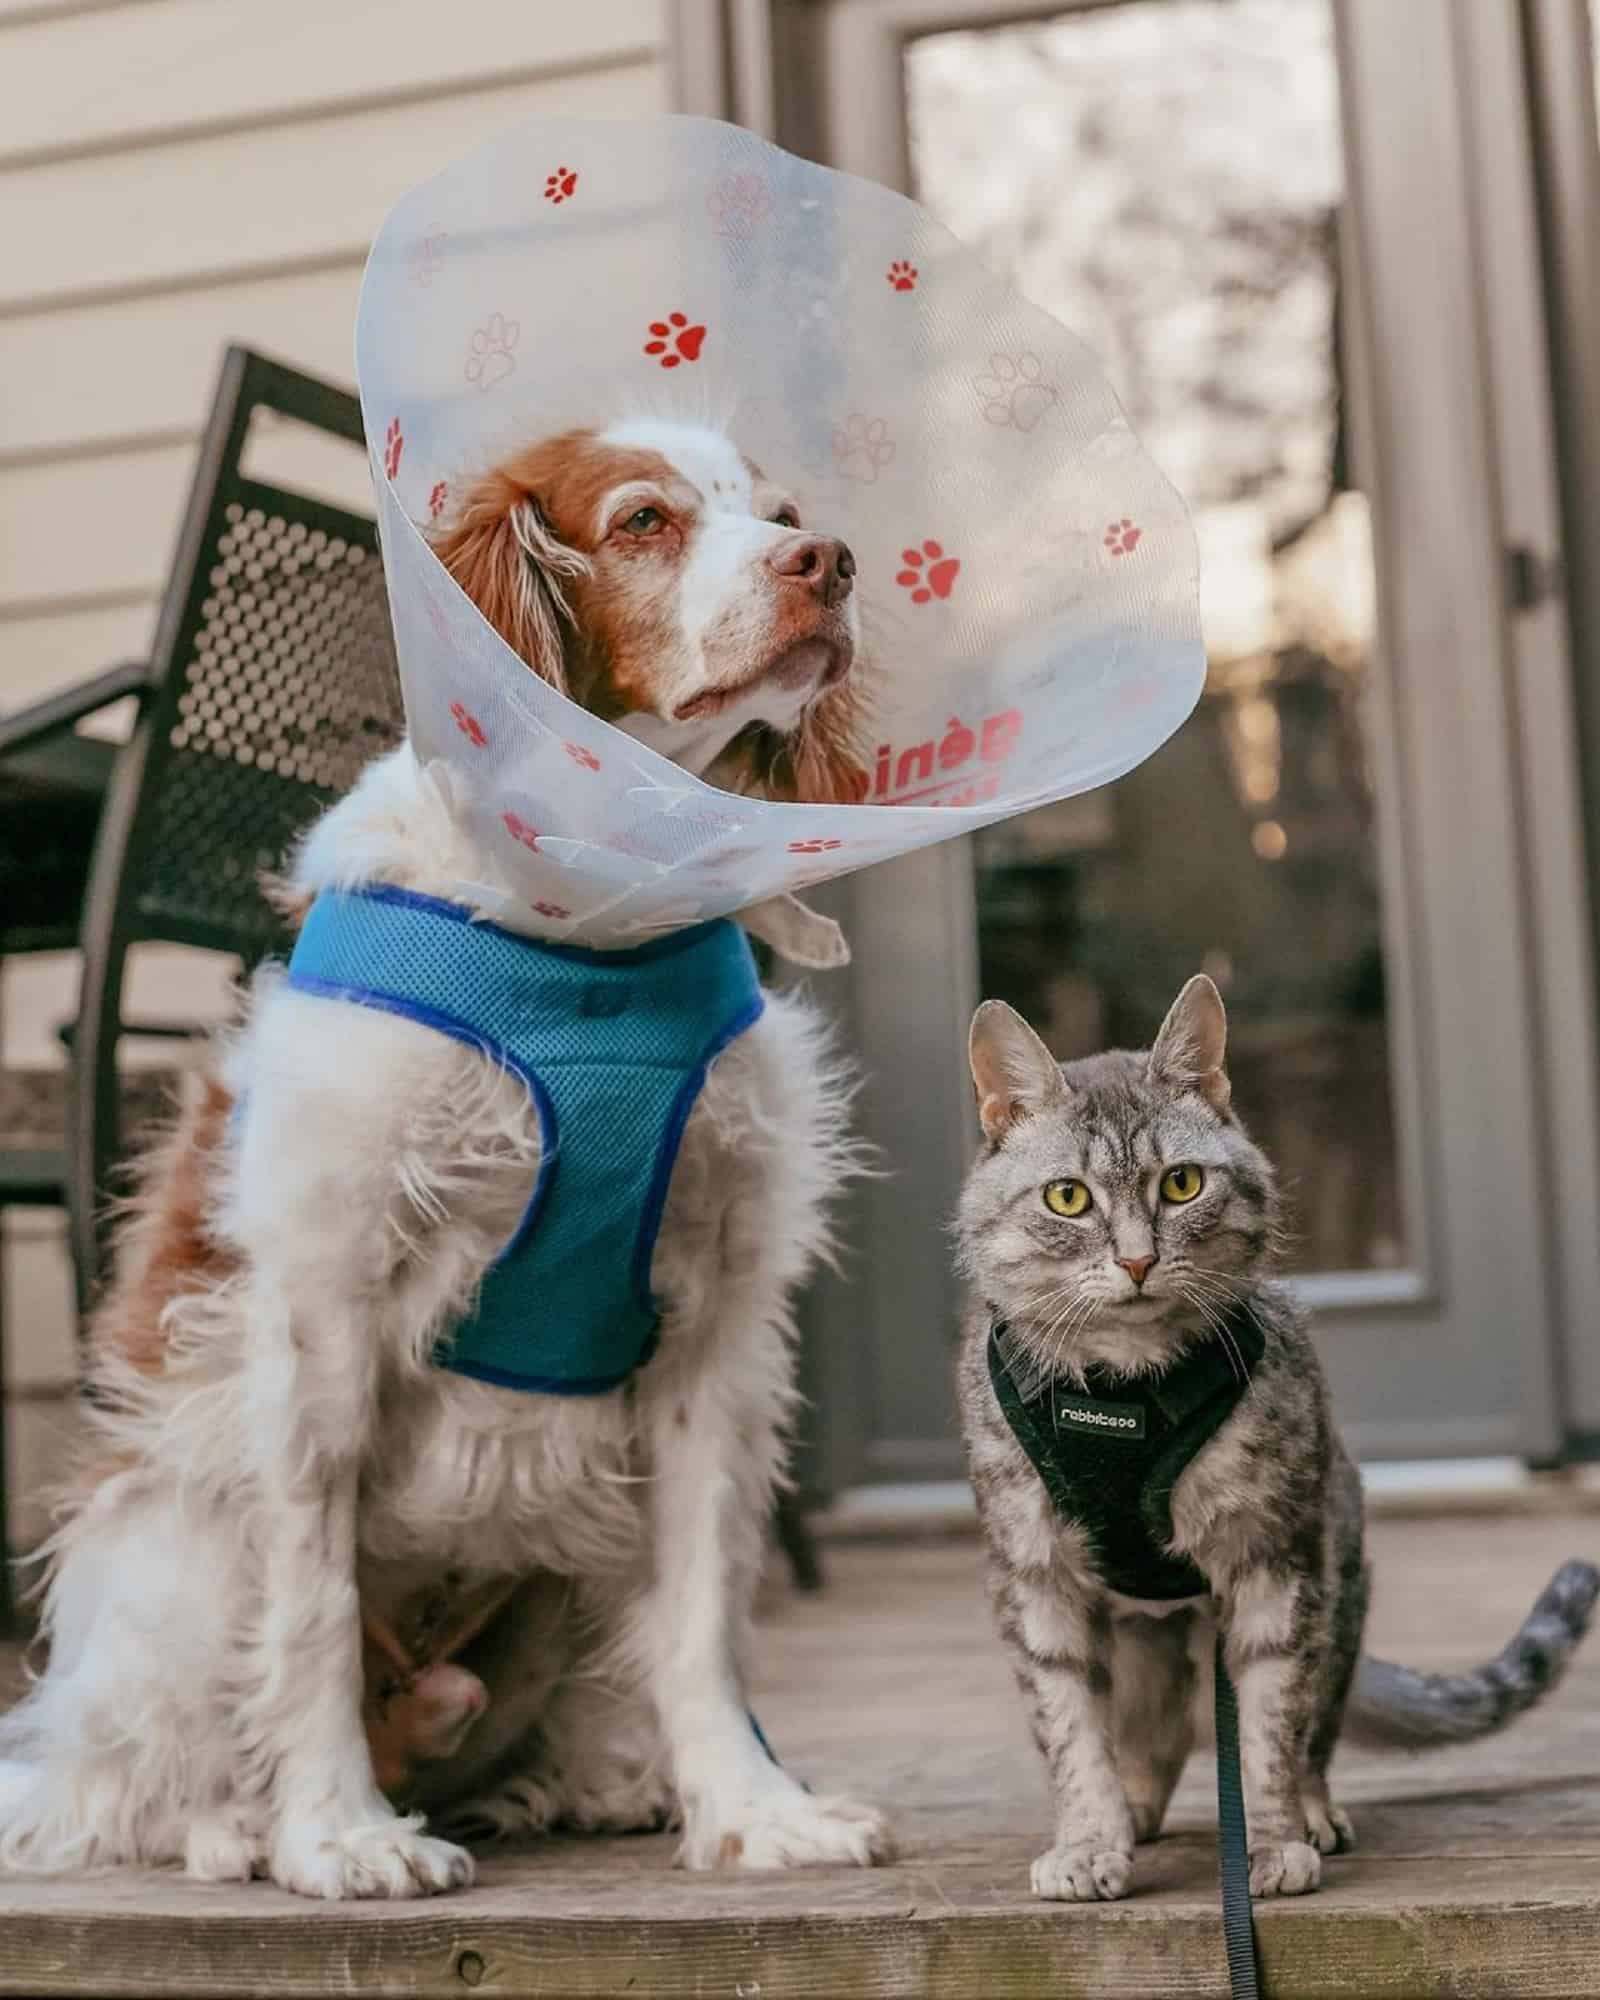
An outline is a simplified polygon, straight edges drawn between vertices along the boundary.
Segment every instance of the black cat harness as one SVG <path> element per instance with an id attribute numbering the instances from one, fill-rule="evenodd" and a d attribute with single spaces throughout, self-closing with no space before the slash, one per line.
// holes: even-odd
<path id="1" fill-rule="evenodd" d="M 1210 1585 L 1190 1558 L 1169 1554 L 1171 1496 L 1177 1481 L 1235 1408 L 1264 1349 L 1264 1337 L 1252 1317 L 1239 1313 L 1228 1320 L 1225 1335 L 1198 1341 L 1162 1374 L 1129 1381 L 1098 1367 L 1086 1371 L 1080 1391 L 1051 1376 L 1029 1396 L 1021 1392 L 1006 1359 L 1007 1331 L 1004 1322 L 993 1323 L 988 1344 L 988 1372 L 1000 1408 L 1058 1512 L 1088 1535 L 1104 1584 L 1124 1596 L 1172 1602 L 1208 1594 Z"/>
<path id="2" fill-rule="evenodd" d="M 1263 1354 L 1265 1339 L 1253 1316 L 1230 1314 L 1223 1334 L 1200 1340 L 1163 1373 L 1130 1381 L 1091 1367 L 1075 1389 L 1052 1377 L 1024 1396 L 1006 1360 L 1006 1324 L 993 1320 L 987 1350 L 990 1380 L 1001 1412 L 1059 1514 L 1086 1534 L 1105 1585 L 1119 1594 L 1152 1602 L 1173 1602 L 1209 1595 L 1209 1582 L 1189 1557 L 1171 1553 L 1171 1499 L 1177 1480 L 1233 1412 Z M 1248 1843 L 1239 1758 L 1237 1706 L 1219 1628 L 1214 1656 L 1214 1695 L 1223 1925 L 1232 2000 L 1259 2000 L 1258 1970 L 1250 1900 Z"/>

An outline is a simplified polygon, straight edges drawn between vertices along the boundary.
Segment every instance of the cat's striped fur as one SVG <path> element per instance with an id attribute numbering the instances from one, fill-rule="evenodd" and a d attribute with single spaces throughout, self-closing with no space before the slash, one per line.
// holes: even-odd
<path id="1" fill-rule="evenodd" d="M 964 1190 L 956 1233 L 971 1291 L 957 1379 L 968 1461 L 988 1548 L 992 1601 L 1053 1782 L 1055 1841 L 1032 1867 L 1040 1897 L 1088 1900 L 1127 1892 L 1135 1842 L 1155 1837 L 1190 1748 L 1192 1701 L 1220 1623 L 1238 1695 L 1255 1895 L 1303 1893 L 1319 1883 L 1322 1855 L 1352 1844 L 1350 1822 L 1329 1798 L 1328 1765 L 1341 1734 L 1418 1749 L 1486 1734 L 1533 1704 L 1554 1684 L 1587 1624 L 1600 1580 L 1591 1564 L 1567 1563 L 1499 1659 L 1466 1675 L 1423 1674 L 1360 1656 L 1368 1590 L 1359 1477 L 1333 1426 L 1326 1382 L 1297 1304 L 1270 1276 L 1280 1229 L 1272 1170 L 1230 1109 L 1222 1002 L 1203 977 L 1185 987 L 1149 1054 L 1116 1052 L 1060 1067 L 1021 1018 L 997 1002 L 978 1010 L 971 1058 L 987 1145 Z M 985 1355 L 992 1323 L 1006 1321 L 1012 1365 L 1079 1385 L 1090 1366 L 1133 1378 L 1161 1371 L 1192 1342 L 1226 1337 L 1225 1317 L 1249 1311 L 1264 1334 L 1265 1350 L 1237 1406 L 1173 1487 L 1171 1551 L 1196 1563 L 1211 1593 L 1172 1607 L 1122 1599 L 1103 1585 L 1088 1535 L 1058 1514 L 997 1404 Z M 1201 1168 L 1200 1193 L 1182 1202 L 1161 1199 L 1162 1175 L 1179 1165 Z M 1073 1216 L 1052 1212 L 1042 1193 L 1053 1182 L 1086 1188 L 1089 1204 Z"/>

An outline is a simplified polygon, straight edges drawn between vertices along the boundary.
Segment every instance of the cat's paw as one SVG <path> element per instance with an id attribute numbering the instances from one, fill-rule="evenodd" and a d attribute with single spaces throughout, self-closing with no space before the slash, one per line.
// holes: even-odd
<path id="1" fill-rule="evenodd" d="M 522 1840 L 545 1834 L 557 1824 L 564 1803 L 555 1786 L 534 1775 L 519 1773 L 509 1778 L 494 1791 L 455 1803 L 434 1816 L 437 1825 L 454 1840 L 481 1842 Z"/>
<path id="2" fill-rule="evenodd" d="M 284 1826 L 273 1844 L 270 1873 L 279 1885 L 301 1895 L 330 1900 L 418 1897 L 470 1885 L 476 1872 L 471 1856 L 459 1846 L 421 1833 L 419 1819 L 393 1818 L 353 1827 L 331 1828 L 307 1820 Z"/>
<path id="3" fill-rule="evenodd" d="M 585 1834 L 606 1835 L 660 1832 L 672 1824 L 677 1812 L 671 1788 L 658 1772 L 650 1771 L 631 1775 L 611 1774 L 572 1792 L 559 1820 L 562 1828 Z"/>
<path id="4" fill-rule="evenodd" d="M 1055 1847 L 1035 1859 L 1030 1870 L 1033 1894 L 1041 1900 L 1072 1901 L 1119 1900 L 1127 1894 L 1133 1867 L 1132 1852 L 1088 1842 Z"/>
<path id="5" fill-rule="evenodd" d="M 1253 1897 L 1306 1894 L 1317 1888 L 1321 1879 L 1321 1856 L 1316 1847 L 1305 1841 L 1253 1843 L 1250 1848 L 1250 1890 Z"/>
<path id="6" fill-rule="evenodd" d="M 1356 1836 L 1350 1817 L 1340 1808 L 1329 1803 L 1325 1806 L 1307 1805 L 1307 1839 L 1324 1855 L 1350 1852 L 1357 1845 Z"/>

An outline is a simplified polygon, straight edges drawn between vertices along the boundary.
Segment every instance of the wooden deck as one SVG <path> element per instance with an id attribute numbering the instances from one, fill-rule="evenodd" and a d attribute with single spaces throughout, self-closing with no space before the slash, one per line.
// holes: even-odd
<path id="1" fill-rule="evenodd" d="M 81 1996 L 490 1995 L 676 2000 L 1063 2000 L 1075 1995 L 1223 1995 L 1208 1759 L 1197 1758 L 1177 1801 L 1171 1835 L 1141 1854 L 1138 1893 L 1120 1906 L 1040 1907 L 1027 1896 L 1027 1864 L 1046 1838 L 1043 1786 L 981 1598 L 972 1541 L 836 1546 L 824 1599 L 783 1598 L 762 1628 L 756 1703 L 784 1760 L 817 1787 L 847 1786 L 891 1805 L 899 1819 L 904 1859 L 883 1871 L 694 1879 L 672 1870 L 669 1841 L 560 1842 L 486 1859 L 475 1890 L 426 1904 L 309 1906 L 264 1885 L 220 1889 L 133 1875 L 66 1884 L 0 1884 L 0 1994 Z M 1273 1996 L 1600 1996 L 1600 1642 L 1544 1710 L 1500 1741 L 1423 1760 L 1345 1759 L 1339 1791 L 1356 1817 L 1361 1851 L 1330 1862 L 1318 1895 L 1258 1909 L 1266 1991 Z M 1497 1650 L 1560 1558 L 1600 1551 L 1600 1513 L 1380 1522 L 1373 1537 L 1380 1572 L 1372 1644 L 1422 1666 L 1466 1662 Z"/>

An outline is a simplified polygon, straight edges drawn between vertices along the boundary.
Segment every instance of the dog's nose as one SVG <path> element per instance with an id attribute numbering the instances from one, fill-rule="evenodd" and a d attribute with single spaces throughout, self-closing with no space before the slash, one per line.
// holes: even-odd
<path id="1" fill-rule="evenodd" d="M 856 571 L 855 557 L 847 545 L 835 538 L 808 536 L 789 542 L 767 557 L 768 565 L 777 576 L 802 585 L 831 607 L 843 602 L 851 592 Z"/>
<path id="2" fill-rule="evenodd" d="M 1126 1258 L 1116 1258 L 1116 1262 L 1129 1276 L 1137 1286 L 1142 1286 L 1149 1271 L 1156 1260 L 1153 1254 Z"/>

